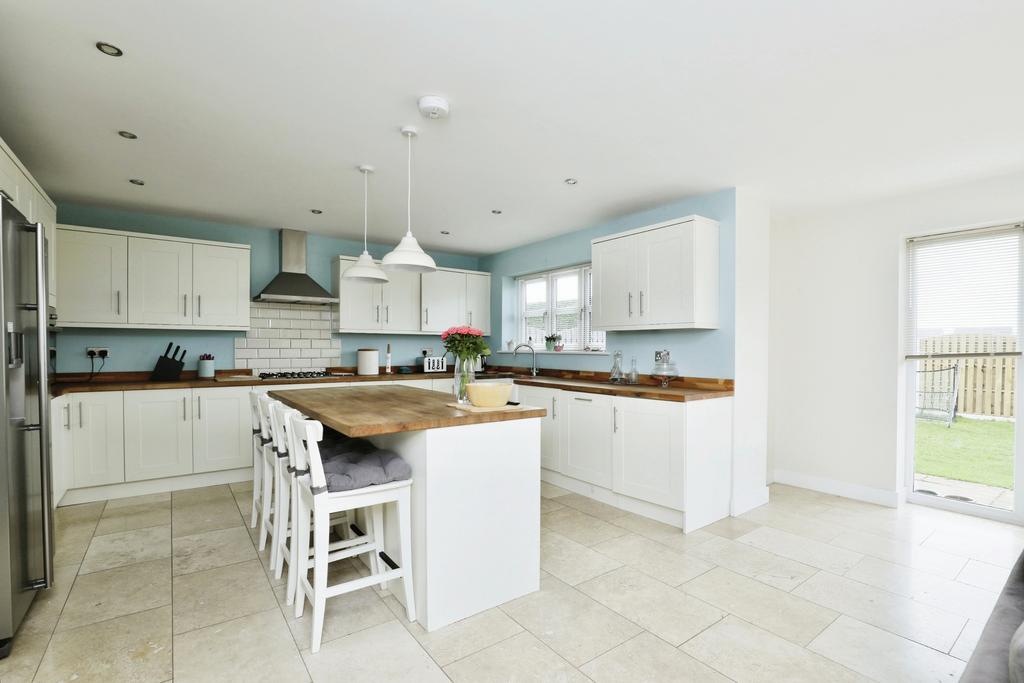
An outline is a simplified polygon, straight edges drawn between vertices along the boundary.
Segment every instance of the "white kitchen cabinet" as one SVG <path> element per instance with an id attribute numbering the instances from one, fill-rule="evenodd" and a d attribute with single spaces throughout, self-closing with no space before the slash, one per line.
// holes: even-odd
<path id="1" fill-rule="evenodd" d="M 51 307 L 57 307 L 57 255 L 58 249 L 56 233 L 56 207 L 46 198 L 41 195 L 42 204 L 35 220 L 44 224 L 46 242 L 47 256 L 48 302 Z"/>
<path id="2" fill-rule="evenodd" d="M 660 329 L 712 329 L 718 327 L 719 288 L 719 231 L 717 222 L 697 215 L 683 218 L 605 237 L 592 241 L 593 281 L 593 328 L 601 330 Z"/>
<path id="3" fill-rule="evenodd" d="M 517 399 L 520 405 L 543 408 L 548 412 L 541 420 L 541 467 L 555 471 L 560 471 L 560 449 L 561 445 L 560 430 L 562 423 L 559 403 L 563 393 L 561 390 L 521 385 L 517 387 Z"/>
<path id="4" fill-rule="evenodd" d="M 466 292 L 467 324 L 483 331 L 484 335 L 490 335 L 490 327 L 491 275 L 484 273 L 466 273 Z"/>
<path id="5" fill-rule="evenodd" d="M 72 475 L 71 480 L 76 488 L 117 483 L 125 481 L 124 461 L 124 432 L 123 392 L 90 392 L 70 395 L 65 421 L 70 424 L 70 444 Z"/>
<path id="6" fill-rule="evenodd" d="M 381 329 L 394 332 L 415 332 L 420 330 L 421 279 L 419 273 L 404 271 L 389 271 L 388 275 L 389 281 L 381 286 Z"/>
<path id="7" fill-rule="evenodd" d="M 381 318 L 380 313 L 382 290 L 381 284 L 343 278 L 344 273 L 355 264 L 355 259 L 342 257 L 337 260 L 334 282 L 334 292 L 339 298 L 338 330 L 342 332 L 358 332 L 379 331 L 381 327 Z"/>
<path id="8" fill-rule="evenodd" d="M 48 294 L 48 305 L 56 306 L 57 287 L 56 264 L 56 205 L 45 194 L 4 142 L 0 139 L 0 193 L 4 194 L 18 210 L 26 216 L 30 222 L 43 224 L 47 242 Z"/>
<path id="9" fill-rule="evenodd" d="M 684 510 L 685 416 L 686 404 L 664 401 L 615 397 L 613 403 L 612 474 L 612 491 L 677 510 Z"/>
<path id="10" fill-rule="evenodd" d="M 124 326 L 128 321 L 128 236 L 61 227 L 56 231 L 59 257 L 57 262 L 58 284 L 62 292 L 58 314 L 60 323 L 98 324 Z"/>
<path id="11" fill-rule="evenodd" d="M 193 324 L 200 326 L 248 327 L 250 314 L 250 249 L 196 243 L 192 245 L 193 270 L 192 293 L 194 297 Z"/>
<path id="12" fill-rule="evenodd" d="M 193 319 L 192 283 L 193 275 L 193 246 L 186 242 L 134 237 L 129 237 L 128 242 L 129 297 L 128 308 L 128 322 L 137 324 L 182 325 L 191 324 Z"/>
<path id="13" fill-rule="evenodd" d="M 574 392 L 565 392 L 562 397 L 564 409 L 558 419 L 566 420 L 561 430 L 560 465 L 559 469 L 562 474 L 602 487 L 612 488 L 612 396 Z"/>
<path id="14" fill-rule="evenodd" d="M 421 299 L 422 307 L 421 330 L 425 332 L 441 332 L 451 327 L 467 324 L 466 295 L 466 274 L 460 271 L 438 270 L 421 274 Z"/>
<path id="15" fill-rule="evenodd" d="M 191 389 L 170 389 L 166 390 L 144 390 L 124 392 L 124 481 L 135 481 L 188 474 L 193 471 L 192 446 Z"/>
<path id="16" fill-rule="evenodd" d="M 192 389 L 193 416 L 192 429 L 192 471 L 198 473 L 247 467 L 252 465 L 252 439 L 249 397 L 250 387 Z"/>
<path id="17" fill-rule="evenodd" d="M 431 380 L 431 389 L 434 391 L 443 392 L 453 396 L 454 390 L 454 381 L 452 377 L 445 377 Z"/>
<path id="18" fill-rule="evenodd" d="M 26 184 L 23 174 L 14 159 L 0 145 L 0 193 L 7 197 L 11 203 L 23 213 L 27 213 L 27 209 L 22 210 L 23 203 L 21 193 Z"/>
<path id="19" fill-rule="evenodd" d="M 71 448 L 71 404 L 69 396 L 65 395 L 52 399 L 50 409 L 50 449 L 52 492 L 52 499 L 55 507 L 59 503 L 69 488 L 73 486 L 73 464 Z"/>

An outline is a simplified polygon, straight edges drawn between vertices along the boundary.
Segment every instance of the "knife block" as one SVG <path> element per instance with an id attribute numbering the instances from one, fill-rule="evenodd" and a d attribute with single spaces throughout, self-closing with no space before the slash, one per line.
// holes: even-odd
<path id="1" fill-rule="evenodd" d="M 150 381 L 154 381 L 158 382 L 163 381 L 178 381 L 184 366 L 184 362 L 175 360 L 166 356 L 160 356 L 158 360 L 151 376 Z"/>

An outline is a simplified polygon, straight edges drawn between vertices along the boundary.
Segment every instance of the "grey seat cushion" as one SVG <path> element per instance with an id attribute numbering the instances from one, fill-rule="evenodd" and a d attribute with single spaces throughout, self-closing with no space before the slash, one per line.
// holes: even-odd
<path id="1" fill-rule="evenodd" d="M 1023 653 L 1012 654 L 1013 645 L 1011 641 L 1016 640 L 1024 618 L 1024 553 L 1015 564 L 979 639 L 978 643 L 961 678 L 961 683 L 1000 683 L 1012 681 L 1010 664 L 1016 658 L 1020 662 Z"/>
<path id="2" fill-rule="evenodd" d="M 392 451 L 373 448 L 369 452 L 356 447 L 350 450 L 336 453 L 323 463 L 328 490 L 332 492 L 347 491 L 411 478 L 411 467 L 398 455 Z"/>
<path id="3" fill-rule="evenodd" d="M 1021 625 L 1014 633 L 1010 641 L 1008 669 L 1011 683 L 1024 683 L 1024 625 Z"/>

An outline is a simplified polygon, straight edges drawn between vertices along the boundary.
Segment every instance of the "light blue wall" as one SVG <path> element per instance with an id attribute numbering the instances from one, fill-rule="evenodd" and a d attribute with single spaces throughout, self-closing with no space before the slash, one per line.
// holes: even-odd
<path id="1" fill-rule="evenodd" d="M 77 372 L 90 370 L 85 351 L 86 346 L 105 346 L 112 350 L 104 370 L 139 371 L 151 369 L 170 340 L 188 350 L 185 369 L 195 369 L 198 356 L 202 353 L 212 353 L 218 358 L 217 367 L 229 367 L 233 362 L 233 339 L 237 332 L 134 330 L 69 328 L 57 335 L 58 372 Z M 125 230 L 153 234 L 247 244 L 251 245 L 251 295 L 257 294 L 279 271 L 279 237 L 277 228 L 259 228 L 157 214 L 125 211 L 63 202 L 58 205 L 58 222 L 65 224 Z M 392 343 L 394 364 L 412 364 L 424 345 L 440 351 L 440 340 L 433 336 L 340 335 L 342 339 L 342 365 L 356 365 L 355 349 L 363 347 L 380 347 L 382 361 L 386 343 Z M 330 291 L 331 285 L 331 265 L 337 254 L 358 255 L 362 250 L 362 243 L 310 233 L 307 244 L 307 270 L 316 281 Z M 480 261 L 475 256 L 430 252 L 438 264 L 449 267 L 477 269 Z M 381 257 L 390 249 L 389 245 L 369 244 L 369 251 L 376 257 Z"/>
<path id="2" fill-rule="evenodd" d="M 667 330 L 607 333 L 609 351 L 622 350 L 627 370 L 632 356 L 637 357 L 639 372 L 648 373 L 653 367 L 653 352 L 658 349 L 670 349 L 682 375 L 725 378 L 734 377 L 735 321 L 735 189 L 729 189 L 685 199 L 567 234 L 480 258 L 480 269 L 492 272 L 492 349 L 504 348 L 503 340 L 513 338 L 515 302 L 514 277 L 525 274 L 591 261 L 591 239 L 692 214 L 702 215 L 720 221 L 720 328 L 716 330 Z M 538 367 L 606 371 L 612 366 L 610 356 L 548 355 L 537 356 Z M 504 365 L 529 365 L 529 355 L 514 357 L 510 354 L 497 354 L 492 362 Z"/>

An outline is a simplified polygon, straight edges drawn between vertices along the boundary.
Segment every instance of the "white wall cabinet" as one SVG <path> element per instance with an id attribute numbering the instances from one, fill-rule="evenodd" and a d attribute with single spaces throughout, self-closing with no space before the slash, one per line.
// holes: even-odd
<path id="1" fill-rule="evenodd" d="M 466 273 L 466 292 L 467 324 L 482 330 L 485 335 L 490 335 L 490 322 L 491 278 L 489 274 L 479 273 Z"/>
<path id="2" fill-rule="evenodd" d="M 458 271 L 439 270 L 429 273 L 422 273 L 421 278 L 422 315 L 421 330 L 425 332 L 441 332 L 453 326 L 467 324 L 468 313 L 466 309 L 466 274 Z"/>
<path id="3" fill-rule="evenodd" d="M 561 432 L 560 473 L 601 487 L 612 488 L 611 442 L 612 438 L 612 396 L 574 392 L 564 392 L 563 413 L 564 424 Z"/>
<path id="4" fill-rule="evenodd" d="M 57 249 L 55 236 L 56 222 L 56 206 L 4 142 L 0 139 L 0 193 L 4 194 L 18 210 L 26 216 L 30 222 L 43 224 L 47 243 L 48 293 L 48 302 L 50 306 L 56 306 L 57 302 L 56 270 L 57 266 Z"/>
<path id="5" fill-rule="evenodd" d="M 382 330 L 397 332 L 415 332 L 420 330 L 421 277 L 419 273 L 403 271 L 392 271 L 388 273 L 389 281 L 381 286 L 382 294 L 381 299 L 383 312 L 381 317 Z"/>
<path id="6" fill-rule="evenodd" d="M 247 467 L 252 464 L 252 439 L 249 395 L 250 387 L 192 389 L 193 412 L 192 433 L 192 471 L 199 473 Z"/>
<path id="7" fill-rule="evenodd" d="M 248 246 L 128 233 L 76 226 L 60 226 L 57 231 L 58 258 L 57 285 L 67 293 L 58 309 L 59 323 L 68 326 L 155 329 L 183 329 L 240 330 L 249 328 L 250 250 Z"/>
<path id="8" fill-rule="evenodd" d="M 128 319 L 129 323 L 168 325 L 191 325 L 193 311 L 191 310 L 193 267 L 193 249 L 191 243 L 147 238 L 130 237 L 128 241 L 129 290 L 131 294 L 128 305 Z"/>
<path id="9" fill-rule="evenodd" d="M 121 327 L 128 323 L 128 236 L 60 228 L 57 232 L 58 251 L 61 255 L 58 261 L 58 282 L 62 293 L 58 315 L 61 324 L 96 324 Z"/>
<path id="10" fill-rule="evenodd" d="M 684 218 L 592 240 L 593 282 L 593 328 L 605 330 L 653 329 L 712 329 L 718 327 L 719 289 L 719 230 L 717 222 L 700 216 L 690 216 Z"/>
<path id="11" fill-rule="evenodd" d="M 96 392 L 70 395 L 64 423 L 70 425 L 70 435 L 65 446 L 70 448 L 72 475 L 71 480 L 75 487 L 94 486 L 117 483 L 125 481 L 124 461 L 123 404 L 123 392 Z"/>
<path id="12" fill-rule="evenodd" d="M 559 405 L 562 392 L 561 390 L 529 386 L 517 386 L 517 399 L 521 405 L 543 408 L 548 412 L 541 420 L 541 467 L 555 471 L 559 471 L 561 440 L 560 436 L 561 418 Z"/>
<path id="13" fill-rule="evenodd" d="M 192 398 L 190 389 L 171 389 L 167 390 L 145 390 L 124 392 L 124 431 L 125 449 L 124 472 L 125 481 L 135 481 L 188 474 L 193 471 L 192 452 L 192 422 L 190 413 Z"/>

